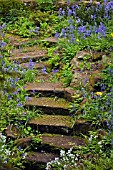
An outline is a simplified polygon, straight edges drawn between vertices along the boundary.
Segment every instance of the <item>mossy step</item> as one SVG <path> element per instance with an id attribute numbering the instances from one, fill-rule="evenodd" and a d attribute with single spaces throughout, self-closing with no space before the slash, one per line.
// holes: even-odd
<path id="1" fill-rule="evenodd" d="M 26 90 L 29 94 L 29 96 L 33 96 L 37 94 L 38 94 L 41 96 L 39 97 L 44 96 L 48 97 L 53 96 L 62 97 L 67 99 L 69 101 L 73 101 L 78 98 L 81 97 L 81 93 L 78 91 L 76 91 L 69 87 L 68 88 L 64 88 L 63 84 L 60 82 L 32 82 L 34 83 L 29 83 L 25 84 L 25 88 Z"/>
<path id="2" fill-rule="evenodd" d="M 6 33 L 6 38 L 8 38 L 9 42 L 9 44 L 17 48 L 18 48 L 23 45 L 29 42 L 37 40 L 37 38 L 24 38 L 20 36 L 10 33 L 8 33 L 7 35 Z"/>
<path id="3" fill-rule="evenodd" d="M 56 43 L 60 40 L 58 38 L 54 37 L 50 37 L 46 38 L 42 41 L 46 41 L 52 44 L 55 43 Z"/>
<path id="4" fill-rule="evenodd" d="M 61 150 L 61 149 L 65 149 L 66 150 L 72 148 L 70 147 L 83 146 L 85 145 L 87 141 L 84 139 L 80 137 L 76 136 L 70 136 L 55 134 L 51 134 L 45 133 L 40 136 L 41 142 L 38 143 L 40 144 L 36 144 L 38 151 L 39 151 L 43 149 L 45 151 L 52 152 L 56 151 L 54 152 Z M 15 143 L 22 148 L 24 148 L 28 146 L 32 143 L 33 139 L 33 135 L 32 137 L 21 138 L 16 140 Z M 39 139 L 39 135 L 37 138 L 35 135 L 35 138 Z"/>
<path id="5" fill-rule="evenodd" d="M 39 50 L 32 52 L 33 51 L 29 52 L 22 53 L 22 52 L 15 54 L 13 55 L 15 56 L 10 57 L 9 60 L 17 61 L 21 63 L 31 61 L 29 60 L 36 61 L 40 59 L 47 58 L 48 58 L 47 53 L 47 51 L 45 50 Z"/>
<path id="6" fill-rule="evenodd" d="M 85 140 L 79 137 L 72 136 L 74 137 L 69 136 L 54 134 L 44 134 L 41 136 L 42 142 L 42 144 L 46 144 L 52 146 L 54 146 L 56 148 L 66 149 L 70 149 L 72 147 L 79 146 L 83 146 L 85 144 Z"/>
<path id="7" fill-rule="evenodd" d="M 23 68 L 28 68 L 29 70 L 29 68 L 42 69 L 46 66 L 47 66 L 47 63 L 45 62 L 26 62 L 28 63 L 23 63 L 19 65 Z"/>
<path id="8" fill-rule="evenodd" d="M 29 109 L 33 109 L 34 107 L 36 108 L 40 108 L 43 112 L 48 114 L 52 114 L 56 113 L 58 116 L 58 114 L 60 115 L 64 114 L 62 115 L 69 115 L 69 109 L 71 108 L 70 106 L 70 102 L 69 102 L 62 98 L 48 97 L 37 97 L 39 98 L 33 97 L 29 97 L 25 104 L 25 107 L 28 107 L 29 105 Z"/>
<path id="9" fill-rule="evenodd" d="M 26 161 L 28 165 L 28 169 L 26 170 L 30 169 L 28 170 L 39 170 L 43 169 L 44 170 L 46 166 L 47 163 L 55 159 L 55 157 L 57 157 L 59 156 L 52 153 L 40 152 L 28 152 L 27 156 L 25 157 L 25 161 Z"/>
<path id="10" fill-rule="evenodd" d="M 36 75 L 36 82 L 50 82 L 51 80 L 52 75 L 51 74 L 41 73 L 43 72 L 39 73 Z"/>
<path id="11" fill-rule="evenodd" d="M 43 116 L 32 119 L 28 122 L 28 125 L 32 126 L 35 130 L 35 128 L 37 129 L 38 127 L 39 132 L 42 133 L 50 133 L 54 134 L 52 133 L 67 135 L 67 134 L 71 135 L 73 132 L 73 128 L 74 124 L 73 119 L 71 116 L 53 115 L 41 115 Z"/>
<path id="12" fill-rule="evenodd" d="M 40 46 L 36 44 L 37 45 L 29 46 L 24 46 L 18 49 L 17 48 L 12 50 L 12 53 L 15 54 L 22 52 L 33 52 L 39 50 L 45 50 L 41 48 L 40 47 Z"/>
<path id="13" fill-rule="evenodd" d="M 25 85 L 26 89 L 25 87 L 26 91 L 31 95 L 29 96 L 32 96 L 36 94 L 40 94 L 42 96 L 47 96 L 45 97 L 49 96 L 53 96 L 64 97 L 64 94 L 65 90 L 62 83 L 58 82 L 57 83 L 51 82 L 34 82 L 32 83 L 28 83 Z"/>

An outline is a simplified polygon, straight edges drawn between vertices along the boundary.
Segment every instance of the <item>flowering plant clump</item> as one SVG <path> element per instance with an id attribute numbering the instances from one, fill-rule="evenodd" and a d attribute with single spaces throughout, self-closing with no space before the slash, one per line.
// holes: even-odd
<path id="1" fill-rule="evenodd" d="M 69 42 L 77 44 L 82 47 L 86 45 L 87 47 L 90 46 L 90 48 L 97 48 L 96 45 L 98 46 L 100 42 L 101 44 L 104 38 L 106 38 L 106 42 L 105 41 L 104 43 L 104 47 L 106 47 L 106 43 L 110 39 L 107 37 L 111 34 L 112 36 L 112 28 L 110 25 L 111 21 L 112 23 L 113 5 L 112 1 L 107 3 L 95 5 L 91 4 L 92 5 L 88 7 L 83 5 L 79 6 L 77 5 L 73 5 L 70 7 L 66 6 L 68 7 L 66 9 L 60 8 L 59 11 L 59 17 L 61 28 L 61 32 L 56 32 L 55 37 L 63 37 L 68 40 L 67 43 Z M 64 22 L 64 18 L 65 20 L 65 25 Z M 99 43 L 95 43 L 97 42 L 99 42 Z M 61 24 L 62 22 L 62 26 Z M 108 26 L 109 24 L 109 28 Z"/>
<path id="2" fill-rule="evenodd" d="M 21 137 L 25 137 L 28 136 L 33 133 L 31 128 L 26 126 L 26 124 L 32 116 L 33 117 L 38 116 L 38 112 L 34 110 L 35 111 L 29 111 L 28 109 L 24 109 L 23 105 L 25 101 L 28 96 L 25 90 L 24 86 L 25 82 L 29 81 L 33 81 L 35 76 L 35 72 L 33 73 L 32 71 L 34 66 L 31 60 L 29 62 L 29 69 L 23 69 L 17 64 L 19 63 L 12 62 L 6 59 L 11 55 L 11 50 L 5 35 L 5 30 L 7 26 L 6 24 L 2 24 L 4 25 L 0 25 L 0 38 L 1 36 L 0 43 L 0 47 L 1 51 L 0 56 L 0 104 L 0 163 L 7 164 L 7 162 L 9 166 L 17 166 L 23 168 L 24 168 L 23 163 L 27 153 L 26 154 L 26 149 L 23 149 L 19 147 L 15 146 L 15 142 L 11 139 L 8 141 L 5 135 L 3 135 L 5 130 L 8 126 L 13 127 L 11 126 L 15 126 L 15 127 L 21 135 Z M 21 79 L 22 75 L 24 78 L 24 80 Z"/>
<path id="3" fill-rule="evenodd" d="M 56 168 L 56 169 L 58 168 L 62 170 L 70 170 L 68 169 L 72 170 L 76 169 L 78 158 L 79 155 L 78 154 L 74 154 L 72 151 L 73 148 L 71 148 L 67 151 L 69 152 L 66 152 L 63 150 L 60 151 L 60 158 L 57 158 L 56 156 L 55 160 L 52 161 L 47 163 L 46 170 L 51 170 Z"/>

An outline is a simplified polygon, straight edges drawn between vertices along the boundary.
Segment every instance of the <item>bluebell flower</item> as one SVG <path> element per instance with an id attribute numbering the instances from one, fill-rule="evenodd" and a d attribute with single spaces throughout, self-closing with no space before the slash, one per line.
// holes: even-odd
<path id="1" fill-rule="evenodd" d="M 5 42 L 1 41 L 0 43 L 0 47 L 3 48 L 8 44 Z"/>
<path id="2" fill-rule="evenodd" d="M 48 74 L 46 70 L 46 67 L 45 67 L 41 70 L 43 74 Z"/>
<path id="3" fill-rule="evenodd" d="M 8 100 L 11 100 L 12 99 L 11 95 L 8 95 Z"/>
<path id="4" fill-rule="evenodd" d="M 65 16 L 65 12 L 66 11 L 62 10 L 62 15 Z"/>
<path id="5" fill-rule="evenodd" d="M 55 75 L 58 71 L 58 69 L 52 69 L 52 70 Z"/>
<path id="6" fill-rule="evenodd" d="M 6 164 L 8 162 L 8 158 L 6 158 L 5 160 Z"/>
<path id="7" fill-rule="evenodd" d="M 55 34 L 55 38 L 58 38 L 59 37 L 59 33 L 57 31 Z"/>
<path id="8" fill-rule="evenodd" d="M 18 149 L 19 151 L 23 149 L 19 146 Z"/>
<path id="9" fill-rule="evenodd" d="M 69 27 L 71 34 L 74 30 L 74 29 L 73 25 L 70 25 Z"/>
<path id="10" fill-rule="evenodd" d="M 71 9 L 69 9 L 68 12 L 68 16 L 71 16 L 72 14 L 73 13 Z"/>
<path id="11" fill-rule="evenodd" d="M 23 104 L 21 102 L 17 104 L 17 107 L 23 107 Z"/>
<path id="12" fill-rule="evenodd" d="M 67 0 L 67 4 L 70 4 L 70 0 Z"/>

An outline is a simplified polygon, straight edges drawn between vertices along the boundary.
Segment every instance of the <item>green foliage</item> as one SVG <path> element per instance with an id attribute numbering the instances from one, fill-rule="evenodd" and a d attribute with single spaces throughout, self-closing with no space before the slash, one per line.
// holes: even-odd
<path id="1" fill-rule="evenodd" d="M 16 16 L 18 16 L 18 11 L 24 9 L 25 7 L 25 6 L 21 1 L 17 0 L 9 0 L 11 1 L 5 0 L 0 0 L 0 16 L 2 17 L 6 16 L 4 17 L 11 16 L 10 10 L 11 11 L 13 11 L 13 14 Z"/>

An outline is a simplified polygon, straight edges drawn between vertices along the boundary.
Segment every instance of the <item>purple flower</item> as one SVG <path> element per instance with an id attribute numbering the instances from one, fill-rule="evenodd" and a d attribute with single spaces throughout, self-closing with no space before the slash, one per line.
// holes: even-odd
<path id="1" fill-rule="evenodd" d="M 12 98 L 9 94 L 8 96 L 8 100 L 11 100 Z"/>
<path id="2" fill-rule="evenodd" d="M 69 9 L 68 12 L 68 16 L 71 16 L 72 14 L 73 13 L 71 9 Z"/>
<path id="3" fill-rule="evenodd" d="M 73 25 L 70 25 L 69 28 L 71 33 L 72 33 L 74 29 Z"/>
<path id="4" fill-rule="evenodd" d="M 100 37 L 105 37 L 106 35 L 106 28 L 103 24 L 102 21 L 99 26 L 99 28 L 97 28 L 96 32 L 98 33 Z"/>
<path id="5" fill-rule="evenodd" d="M 23 149 L 19 146 L 18 149 L 20 151 Z"/>
<path id="6" fill-rule="evenodd" d="M 64 16 L 65 15 L 65 11 L 63 9 L 62 11 L 62 15 Z"/>
<path id="7" fill-rule="evenodd" d="M 101 91 L 104 91 L 106 88 L 107 87 L 103 84 L 101 84 Z"/>
<path id="8" fill-rule="evenodd" d="M 67 0 L 67 4 L 70 4 L 70 0 Z"/>
<path id="9" fill-rule="evenodd" d="M 30 65 L 28 65 L 30 70 L 32 70 L 34 67 L 34 62 L 33 64 L 32 59 L 30 59 L 29 64 Z"/>
<path id="10" fill-rule="evenodd" d="M 80 23 L 80 18 L 77 18 L 76 23 Z"/>
<path id="11" fill-rule="evenodd" d="M 86 32 L 86 26 L 79 26 L 78 29 L 78 31 L 80 34 Z"/>
<path id="12" fill-rule="evenodd" d="M 1 41 L 0 44 L 1 49 L 2 48 L 6 46 L 7 45 L 6 42 Z"/>
<path id="13" fill-rule="evenodd" d="M 52 69 L 52 70 L 55 75 L 58 71 L 58 69 Z"/>
<path id="14" fill-rule="evenodd" d="M 8 158 L 6 158 L 5 160 L 6 164 L 8 162 Z"/>
<path id="15" fill-rule="evenodd" d="M 59 37 L 59 33 L 57 31 L 55 34 L 55 38 L 58 38 Z"/>
<path id="16" fill-rule="evenodd" d="M 33 99 L 30 97 L 26 96 L 26 99 L 27 101 Z"/>
<path id="17" fill-rule="evenodd" d="M 61 31 L 62 36 L 64 36 L 66 32 L 66 31 L 63 27 L 62 29 L 62 33 Z"/>
<path id="18" fill-rule="evenodd" d="M 17 95 L 18 93 L 18 91 L 16 91 L 11 94 Z"/>
<path id="19" fill-rule="evenodd" d="M 46 67 L 45 67 L 41 70 L 43 74 L 48 74 L 46 70 Z"/>
<path id="20" fill-rule="evenodd" d="M 17 104 L 17 107 L 23 107 L 23 104 L 21 102 Z"/>

